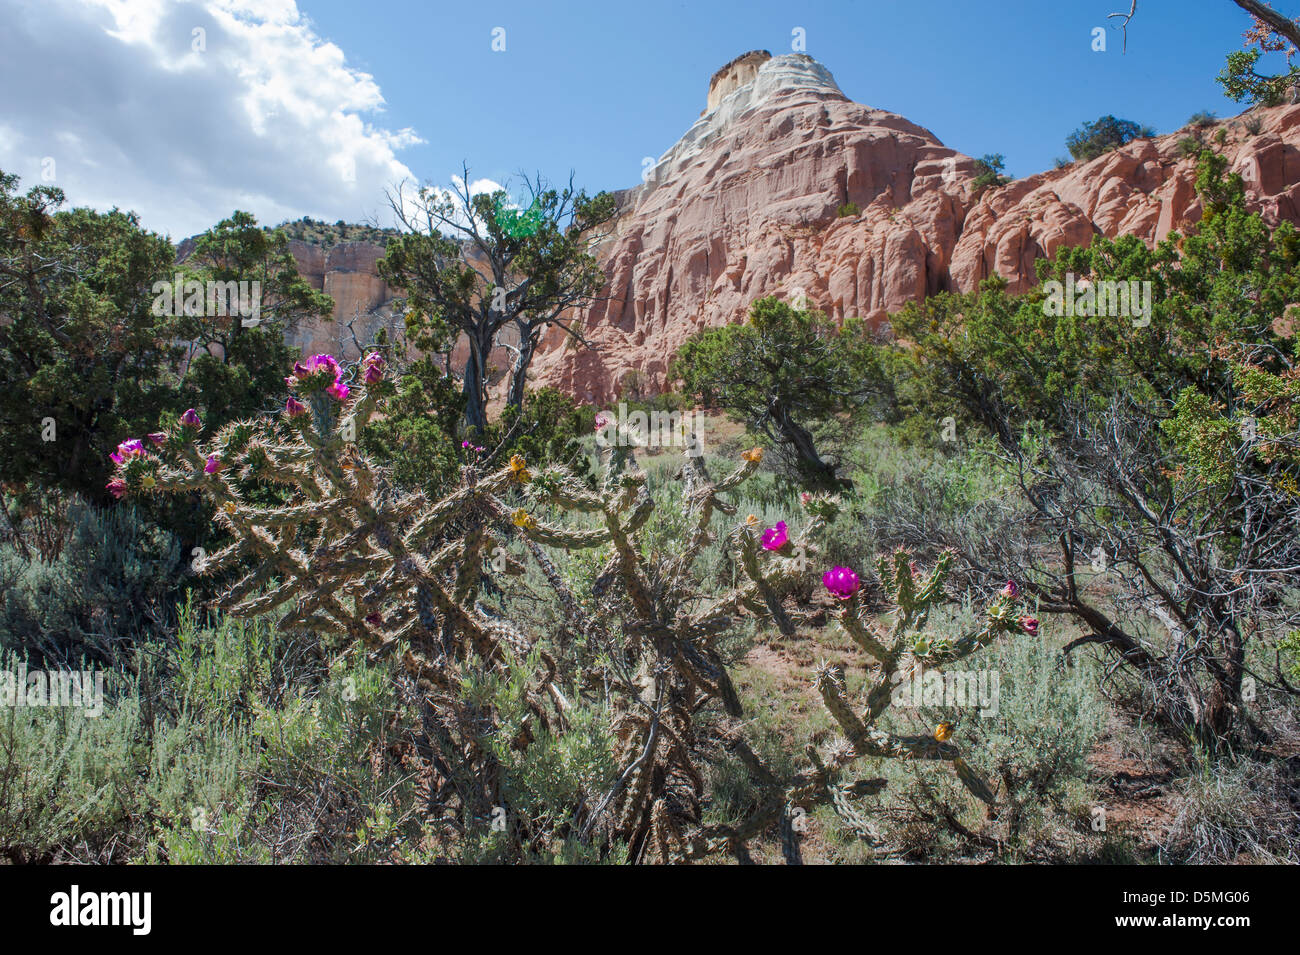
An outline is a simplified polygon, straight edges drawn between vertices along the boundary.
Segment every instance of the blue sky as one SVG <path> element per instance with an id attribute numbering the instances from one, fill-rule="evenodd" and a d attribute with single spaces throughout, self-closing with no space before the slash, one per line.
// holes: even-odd
<path id="1" fill-rule="evenodd" d="M 831 70 L 844 93 L 855 101 L 896 112 L 930 129 L 947 145 L 968 154 L 1004 153 L 1008 170 L 1020 177 L 1052 167 L 1067 134 L 1083 121 L 1110 113 L 1172 132 L 1198 109 L 1233 115 L 1241 108 L 1224 98 L 1214 78 L 1250 20 L 1229 0 L 1142 0 L 1130 26 L 1128 52 L 1121 53 L 1121 33 L 1105 14 L 1127 6 L 1128 0 L 927 0 L 915 3 L 877 0 L 802 3 L 761 1 L 671 3 L 578 2 L 356 3 L 349 0 L 301 0 L 299 5 L 321 35 L 343 45 L 351 65 L 371 73 L 384 91 L 388 125 L 414 127 L 428 143 L 402 152 L 402 159 L 419 174 L 443 181 L 465 158 L 474 173 L 500 181 L 522 167 L 557 177 L 573 169 L 587 189 L 626 187 L 637 183 L 643 155 L 660 155 L 685 131 L 703 106 L 710 73 L 750 48 L 789 53 L 793 27 L 806 30 L 807 51 Z M 1107 53 L 1092 51 L 1092 28 L 1107 25 Z M 491 30 L 506 28 L 506 52 L 491 51 Z"/>
<path id="2" fill-rule="evenodd" d="M 0 170 L 64 189 L 73 204 L 136 210 L 145 226 L 181 239 L 242 208 L 271 224 L 298 217 L 388 223 L 385 190 L 408 179 L 447 186 L 466 160 L 474 178 L 504 183 L 521 170 L 561 181 L 571 172 L 588 192 L 636 185 L 646 156 L 659 157 L 688 129 L 705 104 L 708 79 L 723 64 L 751 48 L 789 53 L 795 28 L 852 100 L 900 113 L 966 154 L 1003 153 L 1008 171 L 1020 177 L 1050 168 L 1073 128 L 1109 112 L 1171 133 L 1199 109 L 1232 116 L 1240 109 L 1223 98 L 1214 78 L 1251 21 L 1231 0 L 1140 0 L 1124 55 L 1119 30 L 1105 16 L 1131 0 L 844 0 L 804 3 L 747 0 L 743 2 L 428 2 L 395 0 L 0 0 L 0 88 L 19 91 L 0 112 Z M 1106 27 L 1107 51 L 1094 52 L 1092 30 Z M 1274 0 L 1288 14 L 1300 14 L 1300 0 Z M 504 28 L 505 51 L 493 51 L 493 30 Z"/>

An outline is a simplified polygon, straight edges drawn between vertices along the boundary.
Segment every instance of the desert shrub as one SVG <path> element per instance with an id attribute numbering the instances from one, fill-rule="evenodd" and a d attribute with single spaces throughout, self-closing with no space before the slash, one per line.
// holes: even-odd
<path id="1" fill-rule="evenodd" d="M 143 858 L 167 830 L 195 827 L 205 811 L 217 812 L 242 800 L 245 777 L 255 763 L 251 739 L 230 694 L 208 682 L 208 676 L 234 678 L 240 664 L 248 661 L 246 638 L 251 632 L 266 635 L 266 627 L 253 624 L 222 624 L 201 628 L 192 609 L 181 609 L 179 649 L 138 651 L 132 672 L 122 669 L 104 671 L 103 712 L 92 716 L 83 706 L 0 707 L 0 852 L 17 861 L 125 862 Z M 22 658 L 9 652 L 0 656 L 0 671 L 18 672 Z"/>
<path id="2" fill-rule="evenodd" d="M 1005 158 L 1000 154 L 987 154 L 975 162 L 976 177 L 973 182 L 974 194 L 978 195 L 988 189 L 1001 186 L 1011 181 L 1009 176 L 1004 175 Z"/>
<path id="3" fill-rule="evenodd" d="M 1242 861 L 1243 854 L 1252 862 L 1280 862 L 1295 864 L 1300 860 L 1300 814 L 1292 802 L 1295 780 L 1289 777 L 1286 764 L 1266 764 L 1255 760 L 1229 755 L 1216 757 L 1199 748 L 1194 751 L 1190 771 L 1177 784 L 1178 812 L 1164 839 L 1162 848 L 1174 859 L 1191 864 L 1220 864 Z"/>
<path id="4" fill-rule="evenodd" d="M 619 771 L 608 713 L 599 702 L 569 708 L 563 727 L 541 727 L 529 707 L 526 689 L 532 672 L 541 663 L 535 653 L 531 659 L 518 661 L 504 672 L 469 673 L 465 680 L 466 699 L 481 710 L 498 716 L 477 741 L 494 758 L 501 776 L 501 805 L 491 807 L 492 815 L 470 820 L 458 852 L 459 861 L 503 863 L 534 862 L 593 863 L 612 853 L 611 861 L 621 861 L 625 848 L 615 845 L 606 854 L 580 831 L 577 821 L 583 814 L 575 807 L 594 806 L 614 783 Z M 545 853 L 534 850 L 539 835 L 545 836 Z"/>
<path id="5" fill-rule="evenodd" d="M 1096 673 L 1090 665 L 1069 666 L 1060 655 L 1058 642 L 1041 634 L 1000 640 L 982 661 L 982 670 L 961 674 L 979 694 L 956 699 L 943 697 L 943 684 L 921 677 L 922 698 L 917 702 L 906 689 L 902 698 L 923 705 L 891 707 L 886 723 L 897 732 L 923 732 L 946 722 L 971 751 L 970 763 L 997 786 L 997 814 L 987 813 L 961 797 L 959 781 L 944 774 L 934 774 L 906 764 L 882 763 L 875 767 L 887 782 L 871 818 L 880 820 L 878 853 L 928 859 L 994 857 L 1010 860 L 1061 861 L 1087 848 L 1082 837 L 1091 800 L 1085 761 L 1105 724 L 1106 708 L 1096 685 Z M 974 621 L 968 606 L 932 620 L 937 633 L 968 626 Z"/>
<path id="6" fill-rule="evenodd" d="M 840 218 L 854 217 L 860 215 L 860 210 L 857 204 L 850 201 L 839 206 L 837 210 L 837 217 Z"/>
<path id="7" fill-rule="evenodd" d="M 1106 152 L 1120 147 L 1135 139 L 1154 136 L 1154 129 L 1131 121 L 1118 119 L 1108 114 L 1092 122 L 1086 122 L 1067 137 L 1066 145 L 1075 160 L 1091 161 Z"/>
<path id="8" fill-rule="evenodd" d="M 30 656 L 34 665 L 71 666 L 86 658 L 112 666 L 127 660 L 134 644 L 159 639 L 175 624 L 175 606 L 182 588 L 193 578 L 178 540 L 166 531 L 141 519 L 132 507 L 102 509 L 75 499 L 68 508 L 69 539 L 57 558 L 49 563 L 23 558 L 11 544 L 0 544 L 0 582 L 4 583 L 4 598 L 0 608 L 0 647 Z"/>
<path id="9" fill-rule="evenodd" d="M 1201 128 L 1207 127 L 1212 125 L 1218 120 L 1214 112 L 1206 110 L 1201 110 L 1192 114 L 1184 125 Z"/>

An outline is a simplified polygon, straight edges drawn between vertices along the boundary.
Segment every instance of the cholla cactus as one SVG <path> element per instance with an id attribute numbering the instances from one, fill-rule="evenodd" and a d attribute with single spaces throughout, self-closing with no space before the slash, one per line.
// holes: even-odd
<path id="1" fill-rule="evenodd" d="M 278 421 L 231 423 L 202 446 L 198 440 L 203 424 L 192 408 L 170 433 L 151 435 L 152 450 L 139 441 L 126 441 L 113 457 L 119 466 L 109 486 L 116 494 L 201 492 L 217 505 L 216 522 L 230 532 L 235 541 L 203 561 L 200 571 L 211 575 L 236 566 L 253 568 L 218 597 L 217 605 L 238 617 L 280 611 L 279 627 L 286 630 L 310 630 L 345 646 L 358 643 L 378 657 L 404 643 L 412 648 L 406 664 L 418 676 L 450 688 L 456 675 L 444 662 L 464 657 L 466 642 L 485 660 L 499 659 L 506 649 L 528 653 L 532 642 L 504 621 L 488 617 L 474 604 L 485 554 L 506 541 L 491 521 L 502 511 L 496 495 L 530 478 L 521 459 L 482 476 L 467 468 L 464 486 L 432 506 L 420 495 L 400 495 L 386 488 L 383 476 L 356 446 L 355 437 L 375 412 L 384 388 L 382 357 L 372 353 L 363 364 L 359 394 L 346 383 L 337 361 L 324 354 L 297 364 L 288 384 L 295 390 Z M 240 488 L 256 482 L 279 485 L 292 491 L 288 502 L 279 506 L 260 505 L 248 499 Z M 443 533 L 453 519 L 471 532 L 445 541 Z"/>
<path id="2" fill-rule="evenodd" d="M 916 664 L 936 668 L 955 662 L 991 643 L 1000 633 L 1037 632 L 1037 620 L 1019 614 L 1017 584 L 1009 582 L 988 607 L 982 628 L 954 640 L 923 631 L 932 607 L 943 598 L 942 587 L 952 565 L 952 552 L 943 552 L 929 574 L 920 574 L 907 552 L 901 550 L 876 561 L 881 584 L 898 609 L 892 625 L 884 632 L 877 631 L 860 600 L 858 575 L 849 568 L 837 567 L 825 573 L 823 581 L 830 593 L 842 601 L 839 618 L 847 633 L 872 661 L 862 709 L 857 713 L 846 697 L 844 675 L 837 666 L 821 665 L 814 682 L 827 708 L 843 732 L 844 740 L 832 746 L 826 759 L 813 745 L 806 749 L 812 768 L 785 782 L 775 779 L 742 743 L 732 749 L 746 763 L 769 797 L 742 826 L 711 832 L 710 847 L 738 851 L 745 841 L 775 824 L 781 824 L 786 858 L 796 860 L 798 837 L 788 823 L 794 811 L 828 803 L 852 830 L 872 842 L 878 839 L 872 826 L 849 798 L 878 792 L 886 786 L 883 778 L 843 782 L 839 779 L 851 763 L 863 757 L 950 762 L 962 784 L 976 797 L 991 805 L 996 801 L 988 782 L 963 759 L 949 723 L 940 724 L 930 736 L 900 736 L 880 730 L 875 724 L 889 707 L 900 673 Z"/>
<path id="3" fill-rule="evenodd" d="M 294 392 L 277 419 L 234 423 L 202 442 L 202 420 L 191 408 L 171 431 L 122 443 L 110 487 L 115 495 L 200 492 L 217 505 L 216 519 L 234 541 L 204 562 L 203 572 L 244 571 L 216 602 L 240 617 L 278 611 L 281 629 L 313 632 L 343 650 L 362 648 L 373 660 L 403 647 L 401 662 L 420 687 L 425 731 L 468 816 L 490 815 L 499 773 L 475 740 L 495 718 L 464 702 L 465 666 L 506 667 L 537 659 L 544 670 L 527 690 L 527 706 L 544 727 L 563 726 L 569 707 L 555 661 L 512 623 L 486 611 L 477 599 L 486 574 L 522 570 L 505 552 L 511 538 L 521 538 L 557 594 L 569 620 L 600 646 L 604 663 L 570 691 L 607 701 L 620 769 L 614 787 L 591 805 L 574 807 L 577 830 L 623 841 L 634 860 L 681 861 L 719 850 L 742 851 L 746 840 L 781 821 L 789 855 L 797 855 L 794 810 L 829 801 L 864 835 L 870 824 L 853 810 L 849 798 L 879 789 L 880 780 L 839 783 L 838 773 L 859 756 L 949 760 L 974 794 L 992 800 L 987 786 L 961 761 L 957 746 L 946 739 L 894 737 L 872 726 L 889 702 L 889 688 L 906 655 L 934 665 L 954 661 L 1015 626 L 1014 593 L 993 604 L 985 629 L 953 642 L 915 637 L 939 592 L 951 558 L 945 556 L 929 576 L 918 577 L 903 554 L 880 563 L 881 578 L 900 611 L 891 633 L 876 635 L 858 601 L 856 573 L 841 567 L 826 574 L 827 587 L 844 599 L 842 624 L 877 664 L 863 715 L 852 711 L 838 672 L 824 667 L 817 686 L 849 741 L 827 759 L 810 749 L 811 770 L 779 782 L 734 732 L 726 744 L 749 768 L 769 797 L 749 821 L 737 828 L 701 826 L 702 757 L 696 715 L 715 702 L 733 718 L 742 715 L 741 703 L 716 642 L 746 613 L 793 634 L 796 620 L 783 601 L 806 575 L 816 534 L 837 509 L 834 497 L 804 495 L 807 520 L 793 537 L 785 523 L 763 529 L 753 516 L 741 520 L 724 497 L 757 470 L 763 453 L 755 448 L 725 478 L 713 480 L 698 456 L 684 454 L 682 508 L 691 521 L 680 547 L 668 556 L 651 553 L 637 541 L 655 506 L 630 447 L 606 447 L 602 482 L 595 491 L 558 467 L 536 471 L 518 455 L 496 470 L 467 465 L 459 488 L 436 502 L 394 491 L 354 441 L 379 408 L 387 388 L 382 357 L 371 354 L 352 383 L 330 355 L 298 363 L 287 382 Z M 588 615 L 545 555 L 545 547 L 571 551 L 604 547 L 610 556 L 592 586 L 602 612 Z M 718 591 L 704 589 L 692 569 L 704 546 L 716 539 L 720 524 L 738 571 L 736 584 Z M 248 488 L 284 488 L 283 504 L 258 504 Z M 582 527 L 551 515 L 580 515 Z"/>
<path id="4" fill-rule="evenodd" d="M 741 716 L 741 704 L 715 641 L 734 625 L 742 609 L 774 621 L 784 632 L 794 631 L 780 600 L 803 574 L 809 537 L 821 527 L 822 518 L 815 515 L 792 541 L 784 524 L 764 531 L 752 517 L 734 524 L 728 540 L 744 576 L 739 584 L 718 594 L 703 594 L 690 570 L 703 546 L 716 538 L 711 526 L 715 512 L 734 517 L 736 509 L 719 496 L 736 488 L 757 469 L 763 453 L 755 448 L 725 479 L 712 480 L 699 457 L 683 457 L 683 510 L 694 520 L 679 551 L 673 557 L 650 559 L 635 542 L 655 506 L 629 448 L 609 447 L 602 488 L 592 493 L 558 469 L 541 473 L 528 491 L 540 503 L 597 516 L 596 528 L 576 530 L 545 522 L 528 512 L 515 514 L 515 523 L 530 541 L 570 550 L 608 546 L 613 554 L 597 578 L 595 588 L 612 610 L 606 621 L 582 620 L 583 628 L 611 642 L 609 620 L 618 620 L 622 637 L 601 680 L 619 686 L 623 692 L 611 696 L 622 771 L 618 784 L 594 810 L 588 825 L 603 824 L 611 834 L 628 842 L 633 858 L 679 861 L 707 852 L 711 844 L 699 826 L 702 781 L 693 716 L 714 699 L 732 716 Z"/>
<path id="5" fill-rule="evenodd" d="M 962 759 L 959 747 L 949 742 L 951 727 L 944 724 L 929 736 L 896 737 L 873 726 L 889 705 L 903 664 L 915 661 L 934 669 L 959 660 L 992 642 L 998 634 L 1037 628 L 1032 618 L 1016 619 L 1017 586 L 1010 582 L 988 608 L 983 627 L 954 641 L 922 631 L 932 606 L 942 598 L 942 587 L 954 555 L 946 550 L 928 575 L 919 574 L 905 550 L 878 559 L 878 570 L 885 591 L 898 607 L 894 623 L 887 633 L 878 633 L 871 624 L 855 589 L 843 599 L 840 620 L 849 636 L 877 663 L 865 692 L 865 707 L 859 716 L 845 700 L 843 674 L 833 666 L 822 666 L 815 683 L 827 708 L 853 747 L 849 759 L 861 756 L 950 761 L 964 785 L 980 799 L 992 805 L 995 799 L 987 783 Z"/>

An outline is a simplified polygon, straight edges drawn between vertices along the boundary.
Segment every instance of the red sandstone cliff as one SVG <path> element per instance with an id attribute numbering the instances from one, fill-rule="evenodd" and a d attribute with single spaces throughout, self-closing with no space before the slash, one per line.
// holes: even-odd
<path id="1" fill-rule="evenodd" d="M 895 114 L 854 103 L 844 97 L 825 68 L 805 55 L 746 55 L 727 67 L 744 69 L 743 83 L 720 72 L 711 85 L 710 108 L 658 163 L 648 181 L 625 195 L 614 232 L 600 250 L 609 285 L 580 321 L 592 348 L 578 347 L 553 328 L 534 364 L 534 379 L 591 401 L 606 402 L 633 370 L 651 385 L 661 384 L 671 355 L 685 338 L 700 328 L 742 320 L 752 300 L 770 294 L 792 299 L 801 289 L 810 304 L 838 318 L 859 315 L 879 322 L 908 301 L 945 289 L 966 290 L 996 271 L 1020 291 L 1034 282 L 1033 261 L 1065 245 L 1088 244 L 1094 235 L 1135 234 L 1150 242 L 1199 217 L 1192 160 L 1181 157 L 1178 143 L 1189 131 L 1138 141 L 1095 160 L 1021 179 L 973 198 L 974 160 L 943 146 L 932 133 Z M 1252 202 L 1268 219 L 1300 221 L 1300 105 L 1253 111 L 1260 131 L 1251 135 L 1241 120 L 1227 120 L 1199 132 L 1208 143 L 1225 126 L 1223 152 L 1246 179 Z M 851 201 L 862 211 L 840 218 L 836 211 Z"/>

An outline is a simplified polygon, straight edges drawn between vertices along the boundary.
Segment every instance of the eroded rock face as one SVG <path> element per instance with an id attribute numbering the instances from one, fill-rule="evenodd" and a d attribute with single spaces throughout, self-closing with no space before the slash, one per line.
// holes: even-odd
<path id="1" fill-rule="evenodd" d="M 334 298 L 334 313 L 325 321 L 303 323 L 285 337 L 290 345 L 301 348 L 304 354 L 328 353 L 349 358 L 357 358 L 357 350 L 352 341 L 352 330 L 362 346 L 369 342 L 378 328 L 400 325 L 400 316 L 395 317 L 390 304 L 396 294 L 378 274 L 377 263 L 384 254 L 384 246 L 373 242 L 343 242 L 328 248 L 297 240 L 290 240 L 289 247 L 300 273 L 309 284 Z"/>
<path id="2" fill-rule="evenodd" d="M 896 114 L 848 101 L 827 69 L 805 54 L 774 56 L 755 50 L 726 65 L 711 78 L 705 112 L 636 187 L 620 194 L 620 214 L 599 253 L 609 283 L 595 303 L 576 318 L 595 348 L 580 347 L 556 328 L 546 336 L 529 375 L 534 385 L 555 385 L 582 400 L 603 403 L 616 396 L 634 371 L 643 386 L 662 387 L 671 355 L 695 330 L 743 320 L 753 300 L 768 294 L 805 301 L 838 319 L 859 315 L 879 324 L 908 302 L 942 290 L 968 290 L 996 272 L 1018 293 L 1035 283 L 1034 261 L 1067 245 L 1088 245 L 1095 235 L 1133 234 L 1152 244 L 1200 217 L 1193 160 L 1182 155 L 1178 144 L 1190 131 L 1135 142 L 1095 160 L 1035 175 L 974 195 L 975 161 L 944 146 L 932 133 Z M 352 319 L 362 343 L 380 324 L 400 322 L 389 305 L 393 295 L 374 268 L 384 249 L 373 243 L 343 242 L 329 249 L 294 241 L 290 248 L 309 282 L 335 297 L 334 320 L 300 330 L 291 340 L 305 351 L 351 355 L 351 336 L 344 327 Z M 1227 139 L 1218 147 L 1245 179 L 1251 204 L 1271 222 L 1300 222 L 1300 105 L 1253 111 L 1260 132 L 1252 136 L 1240 119 L 1223 121 L 1198 133 L 1207 144 L 1224 127 Z M 512 363 L 509 351 L 499 348 L 491 360 L 499 377 Z M 463 347 L 452 365 L 463 364 Z"/>
<path id="3" fill-rule="evenodd" d="M 898 115 L 848 101 L 824 66 L 801 53 L 771 58 L 749 53 L 717 74 L 711 93 L 741 65 L 755 77 L 710 103 L 704 114 L 656 164 L 646 182 L 622 195 L 620 217 L 599 252 L 610 284 L 578 320 L 595 349 L 577 347 L 555 328 L 544 341 L 531 377 L 591 402 L 608 402 L 633 372 L 650 387 L 662 387 L 670 358 L 682 341 L 698 329 L 742 320 L 753 300 L 768 294 L 806 301 L 838 319 L 859 315 L 879 324 L 907 302 L 941 290 L 968 290 L 996 271 L 1021 292 L 1035 283 L 1034 260 L 1067 245 L 1089 244 L 1094 235 L 1134 234 L 1151 243 L 1199 217 L 1192 160 L 1181 155 L 1178 144 L 1188 131 L 1134 143 L 1094 160 L 1022 179 L 974 196 L 975 160 L 945 147 L 933 134 Z M 1256 136 L 1232 119 L 1199 132 L 1208 143 L 1221 125 L 1229 137 L 1220 148 L 1246 180 L 1252 204 L 1272 221 L 1300 219 L 1300 106 L 1254 111 L 1262 125 Z"/>

